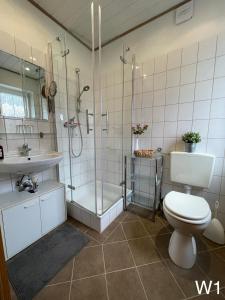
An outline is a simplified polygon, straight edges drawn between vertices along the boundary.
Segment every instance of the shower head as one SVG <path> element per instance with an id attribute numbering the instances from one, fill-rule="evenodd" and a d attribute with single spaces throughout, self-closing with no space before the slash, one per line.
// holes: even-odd
<path id="1" fill-rule="evenodd" d="M 77 101 L 81 101 L 81 99 L 80 99 L 83 93 L 89 91 L 90 87 L 87 85 L 85 86 L 84 86 L 77 99 L 79 100 Z"/>

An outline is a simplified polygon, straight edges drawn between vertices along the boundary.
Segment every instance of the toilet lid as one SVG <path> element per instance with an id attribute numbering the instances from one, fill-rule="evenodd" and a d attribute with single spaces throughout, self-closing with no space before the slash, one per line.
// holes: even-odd
<path id="1" fill-rule="evenodd" d="M 201 220 L 205 218 L 209 215 L 210 211 L 209 205 L 208 204 L 204 198 L 188 194 L 172 191 L 167 194 L 164 200 L 164 204 L 168 210 L 172 212 L 175 215 L 179 216 L 179 217 L 191 220 Z"/>

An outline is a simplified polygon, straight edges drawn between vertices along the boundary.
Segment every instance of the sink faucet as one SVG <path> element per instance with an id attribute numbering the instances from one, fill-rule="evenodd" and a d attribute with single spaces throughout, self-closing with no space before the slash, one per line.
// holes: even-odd
<path id="1" fill-rule="evenodd" d="M 29 156 L 29 152 L 33 149 L 29 148 L 29 147 L 27 143 L 25 143 L 24 145 L 23 143 L 21 150 L 21 154 L 24 156 Z"/>

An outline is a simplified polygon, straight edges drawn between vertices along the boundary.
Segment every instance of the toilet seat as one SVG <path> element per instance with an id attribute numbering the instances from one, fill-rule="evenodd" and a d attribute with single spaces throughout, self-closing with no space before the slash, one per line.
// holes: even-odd
<path id="1" fill-rule="evenodd" d="M 199 224 L 203 223 L 209 218 L 211 218 L 211 212 L 210 208 L 208 204 L 204 198 L 188 194 L 173 191 L 168 193 L 164 199 L 163 203 L 164 209 L 166 209 L 167 213 L 168 213 L 175 218 L 180 220 L 181 221 L 192 224 Z"/>

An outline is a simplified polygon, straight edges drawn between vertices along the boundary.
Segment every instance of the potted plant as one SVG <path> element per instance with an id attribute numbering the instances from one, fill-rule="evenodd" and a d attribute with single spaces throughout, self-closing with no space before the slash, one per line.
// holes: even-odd
<path id="1" fill-rule="evenodd" d="M 196 144 L 200 142 L 201 142 L 201 138 L 199 132 L 186 132 L 182 137 L 182 139 L 185 143 L 185 151 L 188 152 L 194 152 L 196 148 Z"/>
<path id="2" fill-rule="evenodd" d="M 148 126 L 147 124 L 143 124 L 141 125 L 140 123 L 135 126 L 132 126 L 132 132 L 136 139 L 135 140 L 135 145 L 133 145 L 133 150 L 138 150 L 139 148 L 139 136 L 141 135 L 147 130 Z"/>

